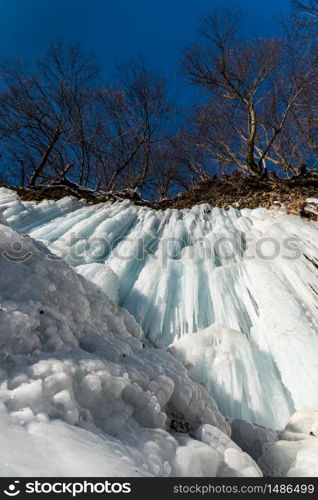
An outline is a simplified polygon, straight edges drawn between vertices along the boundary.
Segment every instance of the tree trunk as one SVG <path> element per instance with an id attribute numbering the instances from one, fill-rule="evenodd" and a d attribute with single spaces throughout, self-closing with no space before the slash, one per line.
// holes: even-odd
<path id="1" fill-rule="evenodd" d="M 37 179 L 42 171 L 46 165 L 49 157 L 56 143 L 59 138 L 61 133 L 58 129 L 53 135 L 51 140 L 46 150 L 43 155 L 39 165 L 38 166 L 34 171 L 30 177 L 29 186 L 33 188 L 35 184 Z"/>
<path id="2" fill-rule="evenodd" d="M 255 141 L 257 129 L 257 122 L 256 113 L 254 107 L 252 103 L 247 103 L 248 113 L 248 121 L 249 135 L 247 149 L 246 158 L 246 162 L 247 166 L 251 173 L 258 175 L 262 172 L 255 160 L 254 154 L 255 146 Z"/>
<path id="3" fill-rule="evenodd" d="M 117 168 L 110 181 L 108 186 L 108 190 L 112 191 L 115 187 L 116 181 L 120 173 L 127 167 L 139 150 L 141 144 L 138 144 L 124 163 Z"/>

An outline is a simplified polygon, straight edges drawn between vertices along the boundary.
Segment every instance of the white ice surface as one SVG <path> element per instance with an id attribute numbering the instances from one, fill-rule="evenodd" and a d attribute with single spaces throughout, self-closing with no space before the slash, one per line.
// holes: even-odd
<path id="1" fill-rule="evenodd" d="M 297 412 L 292 416 L 283 432 L 277 433 L 278 439 L 276 442 L 268 442 L 263 447 L 263 453 L 258 460 L 258 463 L 266 475 L 280 477 L 318 477 L 318 412 L 311 410 L 302 410 Z"/>
<path id="2" fill-rule="evenodd" d="M 233 420 L 231 423 L 232 432 L 231 437 L 240 447 L 244 451 L 257 462 L 265 476 L 282 477 L 318 477 L 318 412 L 312 410 L 304 409 L 294 413 L 289 420 L 283 431 L 277 431 L 254 424 L 238 419 Z"/>
<path id="3" fill-rule="evenodd" d="M 167 210 L 163 212 L 135 206 L 127 201 L 90 206 L 71 198 L 39 203 L 22 203 L 14 192 L 0 188 L 0 208 L 12 227 L 42 241 L 53 251 L 85 276 L 99 285 L 116 302 L 116 278 L 108 272 L 109 268 L 118 278 L 118 304 L 129 310 L 141 325 L 147 337 L 158 346 L 180 345 L 180 359 L 193 365 L 190 371 L 199 381 L 205 381 L 223 412 L 231 418 L 240 418 L 276 429 L 283 428 L 292 412 L 305 408 L 318 409 L 318 393 L 316 383 L 318 377 L 317 280 L 318 224 L 276 211 L 269 211 L 263 208 L 238 210 L 233 208 L 228 211 L 203 205 L 187 210 Z M 222 363 L 220 372 L 213 357 L 215 351 L 229 353 Z M 194 349 L 191 334 L 187 340 L 186 334 L 195 332 L 198 340 Z M 141 239 L 149 245 L 144 252 L 140 252 Z M 213 324 L 212 335 L 200 332 Z M 210 255 L 205 250 L 208 243 L 212 249 Z M 219 238 L 227 238 L 223 248 Z M 227 258 L 223 255 L 226 247 L 230 253 Z M 231 256 L 231 247 L 237 251 Z M 270 256 L 279 250 L 274 259 Z"/>
<path id="4" fill-rule="evenodd" d="M 6 225 L 0 224 L 0 433 L 0 475 L 151 476 L 187 475 L 192 453 L 192 447 L 196 447 L 197 465 L 193 475 L 246 475 L 247 471 L 260 476 L 260 470 L 253 461 L 237 448 L 228 436 L 230 429 L 208 392 L 190 378 L 185 368 L 165 350 L 150 347 L 140 327 L 128 312 L 117 307 L 102 291 L 48 251 L 45 246 L 29 237 L 24 237 Z M 209 442 L 200 434 L 202 425 L 209 430 Z M 207 468 L 204 457 L 212 455 L 214 462 Z M 184 432 L 184 442 L 179 439 L 181 428 Z"/>
<path id="5" fill-rule="evenodd" d="M 202 331 L 186 335 L 175 341 L 170 347 L 170 352 L 184 364 L 192 377 L 206 387 L 219 403 L 219 407 L 224 415 L 241 415 L 251 422 L 275 422 L 279 419 L 287 420 L 289 415 L 288 408 L 289 401 L 285 393 L 285 389 L 279 377 L 275 377 L 275 368 L 273 362 L 267 359 L 261 359 L 257 350 L 244 334 L 236 330 L 232 330 L 214 325 Z M 271 398 L 274 403 L 268 406 L 268 402 Z M 280 413 L 276 413 L 279 405 Z"/>
<path id="6" fill-rule="evenodd" d="M 80 265 L 74 268 L 76 271 L 83 276 L 88 280 L 94 283 L 100 287 L 109 298 L 111 300 L 116 304 L 118 303 L 118 292 L 119 286 L 118 277 L 107 265 L 98 263 L 92 263 L 90 264 Z"/>

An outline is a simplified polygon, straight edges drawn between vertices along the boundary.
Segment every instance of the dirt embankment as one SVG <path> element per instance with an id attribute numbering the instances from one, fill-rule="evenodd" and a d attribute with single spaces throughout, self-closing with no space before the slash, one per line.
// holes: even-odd
<path id="1" fill-rule="evenodd" d="M 138 205 L 143 205 L 158 209 L 177 208 L 175 209 L 189 208 L 198 204 L 207 203 L 214 207 L 228 208 L 232 206 L 236 208 L 255 208 L 259 207 L 274 208 L 282 208 L 291 213 L 318 221 L 318 204 L 307 202 L 308 198 L 318 198 L 318 173 L 314 174 L 307 174 L 289 179 L 281 179 L 273 175 L 268 178 L 261 179 L 253 177 L 244 177 L 238 174 L 224 177 L 215 177 L 191 190 L 181 193 L 174 198 L 165 199 L 159 202 L 153 202 L 141 199 L 137 192 L 127 190 L 119 193 L 96 192 L 79 186 L 69 181 L 65 181 L 61 184 L 48 186 L 40 186 L 32 189 L 28 188 L 13 187 L 24 201 L 40 201 L 46 199 L 56 200 L 67 196 L 74 196 L 79 199 L 86 199 L 90 204 L 123 199 L 129 199 Z"/>
<path id="2" fill-rule="evenodd" d="M 287 212 L 303 216 L 308 218 L 317 219 L 317 214 L 307 209 L 310 204 L 305 201 L 309 198 L 318 198 L 318 175 L 306 175 L 289 179 L 281 179 L 275 176 L 264 179 L 258 179 L 254 177 L 243 177 L 238 174 L 221 178 L 215 178 L 205 183 L 201 184 L 192 190 L 179 195 L 173 200 L 162 201 L 160 208 L 188 208 L 194 205 L 204 203 L 208 203 L 214 206 L 225 208 L 232 206 L 236 208 L 255 208 L 259 207 L 272 208 L 284 208 Z"/>

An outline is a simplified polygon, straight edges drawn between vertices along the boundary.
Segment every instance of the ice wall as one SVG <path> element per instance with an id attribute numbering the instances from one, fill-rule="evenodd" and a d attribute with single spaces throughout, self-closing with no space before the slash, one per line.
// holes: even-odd
<path id="1" fill-rule="evenodd" d="M 208 386 L 224 413 L 231 417 L 242 418 L 275 428 L 283 428 L 290 414 L 301 408 L 318 408 L 318 394 L 316 384 L 318 373 L 317 284 L 318 225 L 278 211 L 222 209 L 201 205 L 188 210 L 167 210 L 163 212 L 135 206 L 128 201 L 90 206 L 70 198 L 56 202 L 22 203 L 16 194 L 2 188 L 0 192 L 0 207 L 11 226 L 43 242 L 80 272 L 103 288 L 103 266 L 107 266 L 118 278 L 118 303 L 134 315 L 151 341 L 159 347 L 171 346 L 177 356 L 191 368 L 191 374 Z M 213 349 L 228 352 L 228 360 L 219 365 L 215 362 Z M 212 325 L 215 329 L 208 335 L 200 332 Z M 105 272 L 104 291 L 110 274 Z M 207 350 L 206 342 L 214 346 Z"/>
<path id="2" fill-rule="evenodd" d="M 1 437 L 0 458 L 0 476 L 64 476 L 152 476 L 187 475 L 195 446 L 197 462 L 195 475 L 236 475 L 261 475 L 259 468 L 229 437 L 229 425 L 219 411 L 215 402 L 205 389 L 190 378 L 184 366 L 166 351 L 147 346 L 142 330 L 131 315 L 111 302 L 101 289 L 78 274 L 63 261 L 55 258 L 42 243 L 21 235 L 8 226 L 0 223 L 0 428 Z M 208 467 L 204 463 L 204 457 L 213 457 L 213 462 Z M 197 436 L 194 444 L 190 433 Z"/>

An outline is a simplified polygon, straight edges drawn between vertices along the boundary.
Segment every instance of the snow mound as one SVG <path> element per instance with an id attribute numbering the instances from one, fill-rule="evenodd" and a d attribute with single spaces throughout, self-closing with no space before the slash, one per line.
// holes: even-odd
<path id="1" fill-rule="evenodd" d="M 128 312 L 118 307 L 95 285 L 89 282 L 50 252 L 43 244 L 21 234 L 0 223 L 0 349 L 1 357 L 0 380 L 0 431 L 3 439 L 0 451 L 0 474 L 5 475 L 44 475 L 165 476 L 187 472 L 192 446 L 201 448 L 197 451 L 199 461 L 194 474 L 201 476 L 207 473 L 245 475 L 247 469 L 255 475 L 261 475 L 257 465 L 235 446 L 228 436 L 230 428 L 206 390 L 191 379 L 183 365 L 165 350 L 152 348 L 143 337 L 142 329 Z M 214 438 L 208 441 L 190 438 L 203 426 L 209 425 Z M 207 468 L 204 459 L 207 453 L 214 456 L 213 468 Z M 174 433 L 181 428 L 188 444 L 179 443 L 179 433 Z M 9 193 L 13 209 L 19 201 Z M 234 446 L 236 453 L 232 461 L 228 458 Z"/>
<path id="2" fill-rule="evenodd" d="M 258 460 L 258 463 L 265 475 L 280 477 L 318 477 L 318 411 L 307 410 L 305 409 L 295 413 L 291 418 L 283 432 L 279 433 L 277 442 L 268 443 L 264 448 L 264 452 Z"/>
<path id="3" fill-rule="evenodd" d="M 278 439 L 277 433 L 273 430 L 260 425 L 252 424 L 241 419 L 234 419 L 231 423 L 231 437 L 235 443 L 237 443 L 241 449 L 248 453 L 254 460 L 258 460 L 269 445 L 275 443 Z"/>
<path id="4" fill-rule="evenodd" d="M 217 443 L 217 450 L 221 458 L 221 462 L 218 470 L 218 474 L 223 477 L 240 476 L 252 477 L 261 475 L 261 471 L 255 467 L 255 464 L 251 457 L 245 453 L 242 457 L 242 450 L 227 436 L 218 429 L 207 424 L 202 426 L 195 432 L 195 436 L 203 442 L 209 445 L 210 447 L 215 448 L 215 443 Z"/>
<path id="5" fill-rule="evenodd" d="M 274 477 L 318 477 L 318 411 L 304 409 L 294 413 L 283 431 L 277 431 L 250 423 L 240 419 L 232 420 L 231 425 L 232 430 L 231 438 L 251 457 L 255 460 L 265 476 Z"/>

